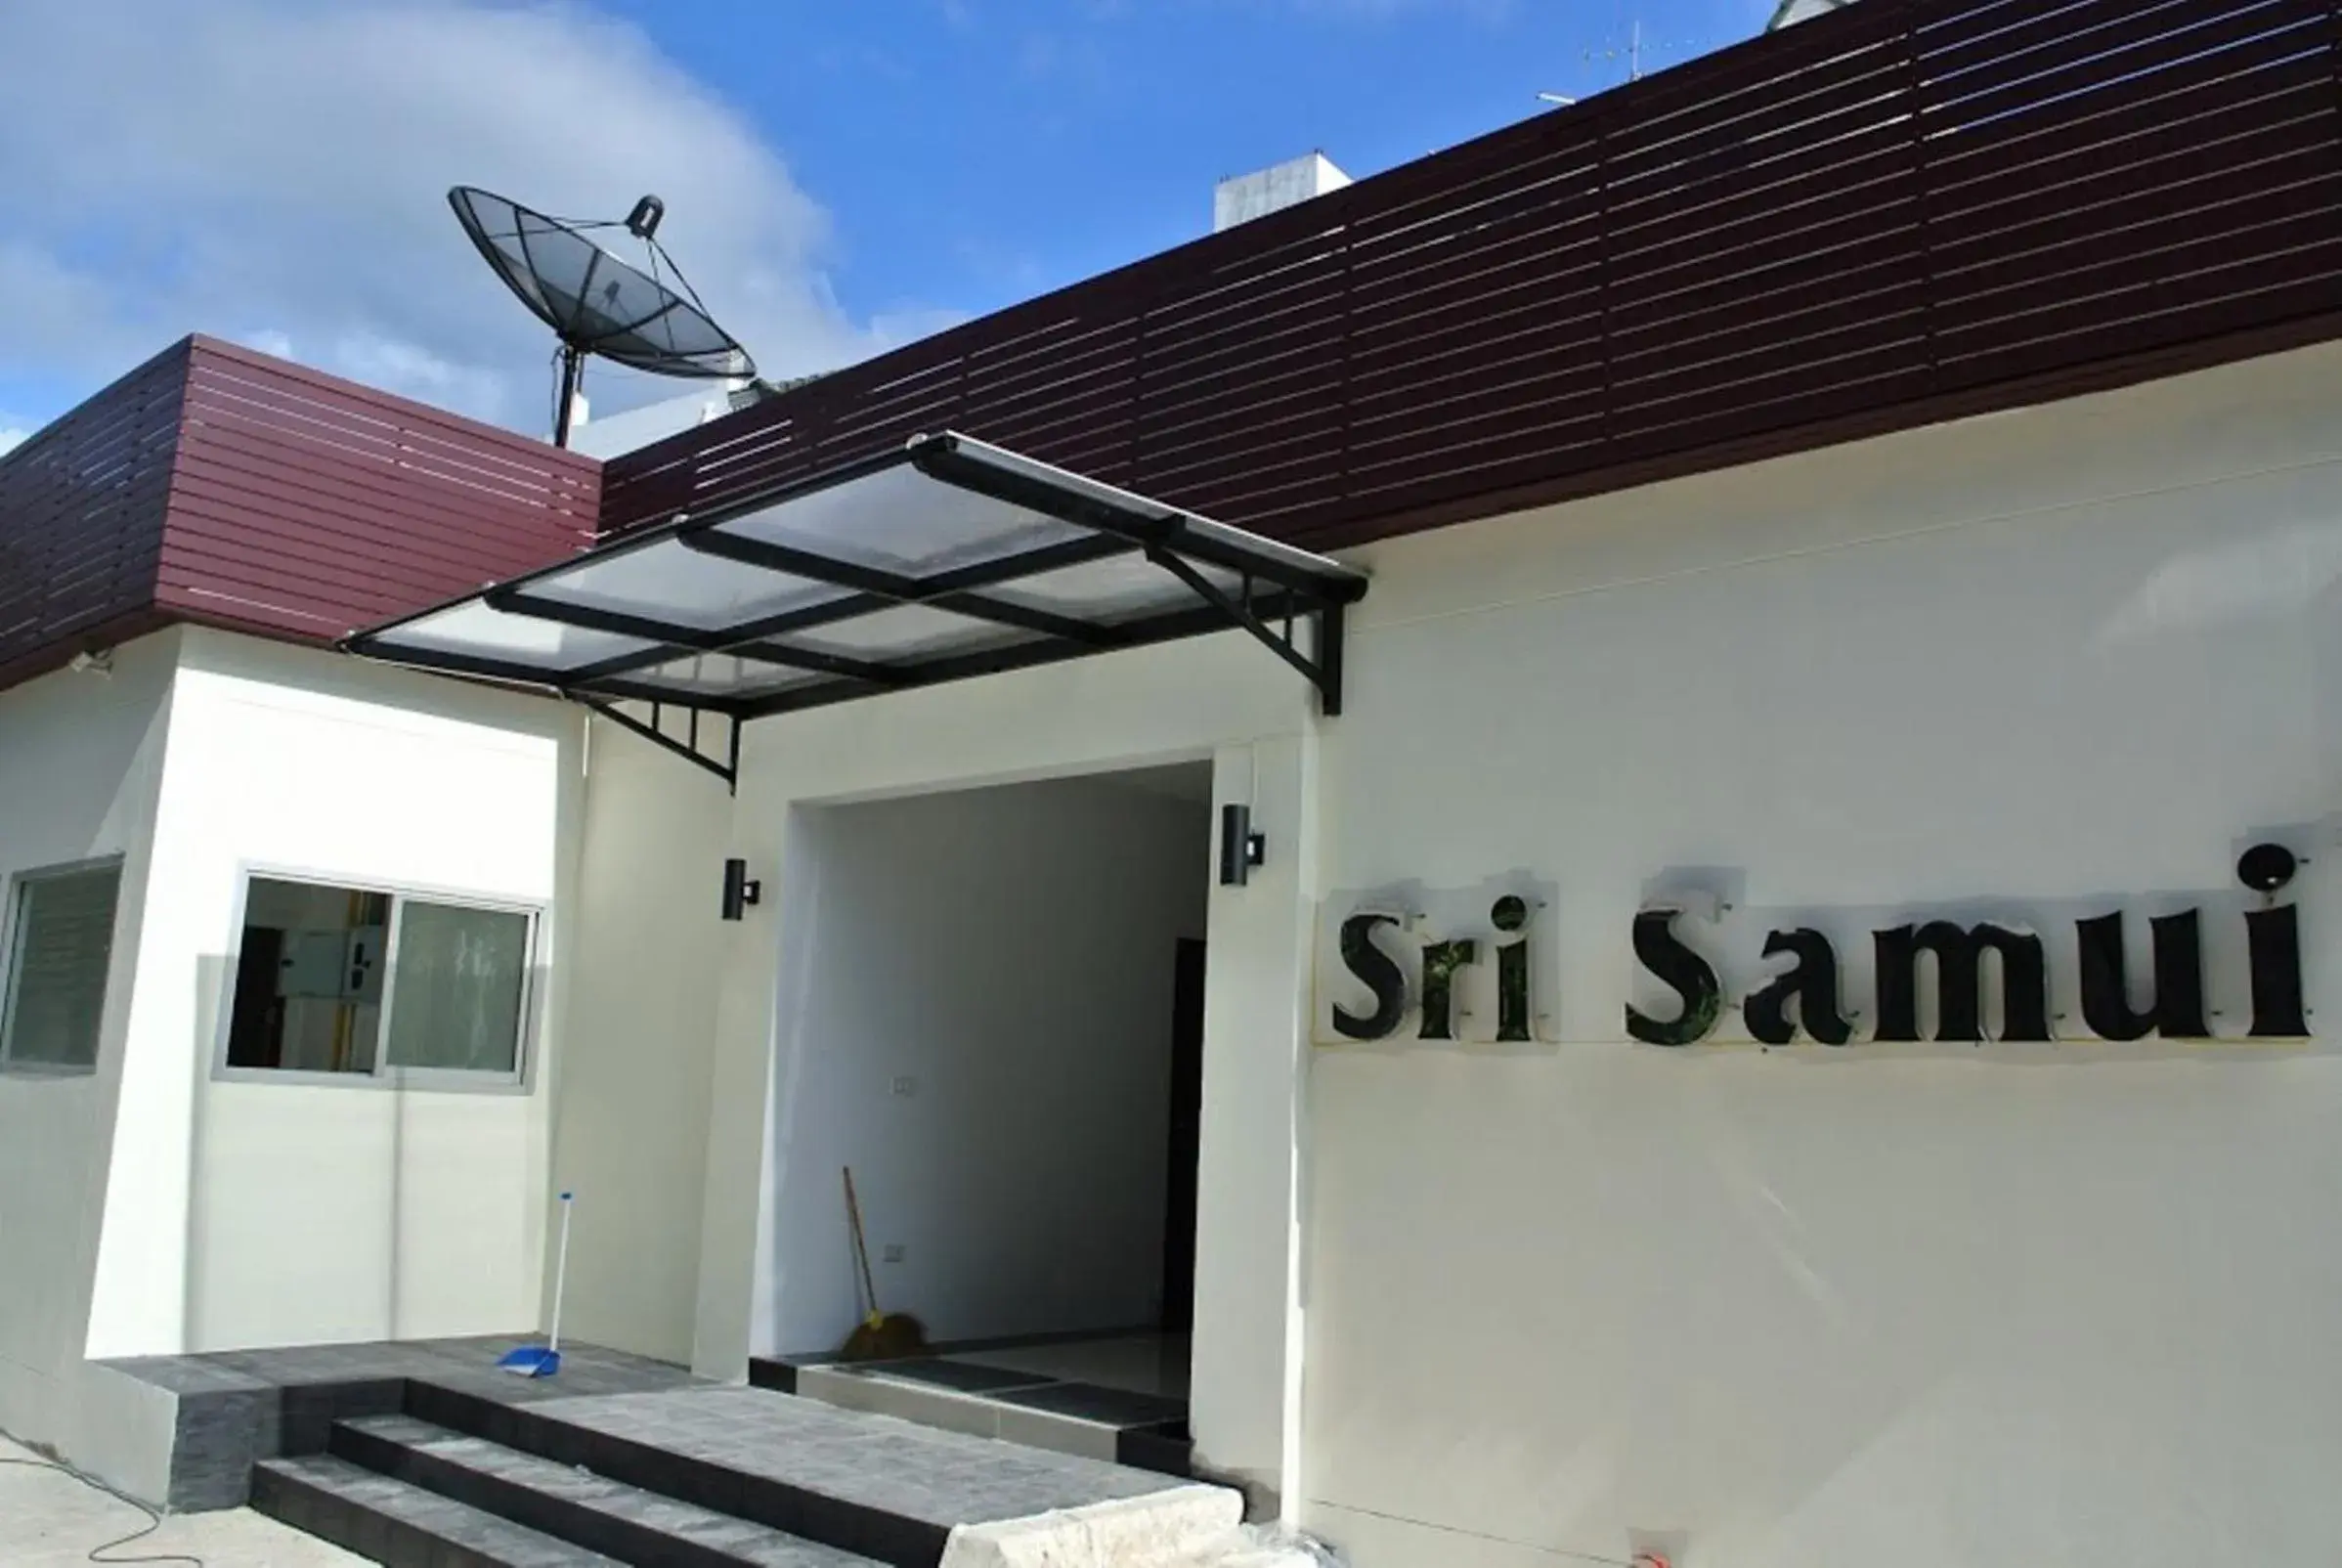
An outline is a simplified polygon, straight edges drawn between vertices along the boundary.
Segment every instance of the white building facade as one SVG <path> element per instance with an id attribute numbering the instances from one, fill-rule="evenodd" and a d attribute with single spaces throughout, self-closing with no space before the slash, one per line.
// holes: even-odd
<path id="1" fill-rule="evenodd" d="M 781 1374 L 836 1398 L 822 1364 L 882 1305 L 953 1346 L 1142 1330 L 1180 1344 L 1181 1459 L 1373 1568 L 1525 1568 L 1560 1557 L 1719 1565 L 2322 1562 L 2342 1540 L 2342 1357 L 2328 1341 L 2342 1260 L 2318 1204 L 2341 1172 L 2342 441 L 2329 16 L 2286 5 L 2214 22 L 2246 65 L 2202 64 L 2204 4 L 2121 27 L 2137 68 L 2104 66 L 2038 6 L 2017 26 L 1933 0 L 1928 28 L 1861 5 L 1375 178 L 1249 217 L 1224 234 L 774 398 L 609 464 L 542 460 L 420 413 L 378 452 L 379 409 L 349 416 L 309 494 L 389 473 L 370 507 L 243 538 L 274 494 L 160 519 L 141 609 L 79 622 L 0 703 L 0 1425 L 152 1499 L 167 1496 L 178 1413 L 120 1363 L 193 1352 L 530 1331 L 546 1322 L 558 1194 L 576 1194 L 564 1333 L 727 1380 Z M 888 569 L 889 550 L 968 520 L 888 498 L 961 428 L 1083 519 L 1107 480 L 1185 499 L 1102 553 L 1052 559 L 1094 598 L 990 578 L 942 591 Z M 1134 639 L 1106 599 L 1173 588 L 1194 509 L 1365 595 L 1298 644 L 1258 627 Z M 200 459 L 262 369 L 198 343 L 179 440 Z M 437 619 L 441 674 L 344 657 L 390 634 Z M 793 533 L 782 509 L 868 482 L 884 501 Z M 1046 663 L 997 628 L 1065 628 L 1067 603 L 1102 619 Z M 456 524 L 486 476 L 502 475 L 505 535 Z M 950 1417 L 1020 1441 L 1035 1424 L 976 1401 Z M 353 395 L 307 379 L 295 430 Z M 429 501 L 397 489 L 439 453 Z M 2171 116 L 2221 114 L 2218 148 Z"/>
<path id="2" fill-rule="evenodd" d="M 1277 1488 L 1288 1512 L 1370 1563 L 1524 1563 L 1681 1536 L 1708 1560 L 1987 1562 L 2037 1549 L 2076 1562 L 2183 1562 L 2242 1548 L 2306 1551 L 2342 1534 L 2303 1464 L 2338 1450 L 2336 1366 L 2318 1333 L 2340 1254 L 2317 1241 L 2312 1197 L 2337 1158 L 2342 1071 L 2320 1021 L 2332 1009 L 2336 520 L 2322 479 L 2342 449 L 2323 348 L 1454 528 L 1363 551 L 1375 583 L 1351 627 L 1347 711 L 1333 719 L 1235 634 L 750 724 L 736 795 L 636 740 L 595 738 L 555 1166 L 582 1190 L 667 1195 L 598 1225 L 579 1255 L 579 1331 L 737 1376 L 771 1338 L 776 1174 L 792 1136 L 792 957 L 821 914 L 794 844 L 812 807 L 1208 757 L 1217 804 L 1245 803 L 1268 849 L 1247 886 L 1212 889 L 1193 1401 L 1198 1459 Z M 2004 974 L 1986 962 L 1983 1041 L 1933 1038 L 1940 1000 L 1923 978 L 1920 1041 L 1881 1042 L 1872 933 L 1942 919 L 2040 936 L 2054 1040 L 2016 1040 Z M 1421 1039 L 1420 980 L 1387 1038 L 1346 1042 L 1331 1014 L 1371 1012 L 1367 988 L 1325 957 L 1343 914 L 1413 903 L 1425 923 L 1383 945 L 1479 936 L 1455 1040 Z M 2075 922 L 2123 915 L 2133 1002 L 2148 1005 L 2149 918 L 2199 910 L 2209 1037 L 2104 1041 L 2084 1019 Z M 1773 930 L 1829 936 L 1853 1040 L 1759 1047 L 1740 1007 L 1788 964 L 1759 956 Z M 1665 1022 L 1682 1002 L 1635 953 L 1636 915 L 1683 907 L 1674 929 L 1721 980 L 1713 1032 L 1681 1047 L 1634 1039 L 1627 1008 Z M 1516 887 L 1539 898 L 1534 1039 L 1502 1042 L 1483 899 Z M 2296 908 L 2309 1033 L 2255 1037 L 2247 912 Z M 734 927 L 716 923 L 708 868 L 734 854 L 768 878 L 765 901 Z M 2239 854 L 2272 842 L 2299 856 L 2298 875 L 2270 896 L 2238 884 Z"/>
<path id="3" fill-rule="evenodd" d="M 1365 549 L 1341 717 L 1236 632 L 748 724 L 737 789 L 564 704 L 194 628 L 159 633 L 0 696 L 16 996 L 31 890 L 61 873 L 110 871 L 114 909 L 95 1060 L 0 1072 L 9 1162 L 6 1425 L 136 1484 L 161 1437 L 106 1359 L 241 1346 L 491 1332 L 540 1321 L 550 1193 L 584 1194 L 569 1288 L 572 1332 L 728 1377 L 788 1351 L 792 1186 L 835 1179 L 788 1153 L 846 1102 L 792 1095 L 821 1046 L 801 1016 L 807 954 L 838 893 L 808 871 L 815 812 L 987 786 L 1208 762 L 1214 805 L 1244 804 L 1266 849 L 1244 886 L 1209 886 L 1191 1405 L 1197 1463 L 1254 1483 L 1363 1564 L 1516 1563 L 1675 1539 L 1723 1563 L 1857 1557 L 1970 1565 L 2044 1548 L 2070 1562 L 2184 1563 L 2244 1550 L 2306 1555 L 2342 1533 L 2314 1472 L 2342 1449 L 2342 1370 L 2320 1333 L 2342 1258 L 2314 1219 L 2342 1149 L 2332 877 L 2341 529 L 2326 480 L 2342 454 L 2337 351 L 2320 347 L 1416 536 Z M 484 1070 L 256 1068 L 231 1060 L 239 954 L 269 882 L 523 917 L 529 969 L 511 1059 Z M 1876 934 L 1941 920 L 2039 937 L 2050 1040 L 2025 1040 L 2022 964 L 1983 963 L 1980 1040 L 1941 1037 L 1946 989 L 1921 965 L 1916 1040 L 1886 1040 Z M 2197 911 L 2206 1028 L 2109 1042 L 2087 1017 L 2076 923 L 2121 915 L 2134 1013 L 2161 986 L 2148 921 Z M 1850 1041 L 1833 1046 L 1809 990 L 1791 1044 L 1756 1044 L 1747 1003 L 1799 960 L 1763 952 L 1773 932 L 1824 935 Z M 1637 917 L 1658 913 L 1718 980 L 1713 1028 L 1678 1046 L 1634 1037 L 1682 1014 L 1681 972 L 1636 947 Z M 2250 916 L 2294 911 L 2304 1030 L 2254 972 Z M 1400 1015 L 1372 1039 L 1373 969 L 1343 959 L 1338 932 L 1359 911 L 1394 914 L 1371 940 L 1406 980 Z M 1496 898 L 1526 902 L 1528 1039 L 1508 1038 Z M 1426 1022 L 1425 945 L 1482 942 L 1453 973 L 1448 1034 Z M 766 886 L 740 922 L 720 919 L 715 874 L 738 856 Z M 2297 859 L 2280 888 L 2242 887 L 2238 857 L 2270 844 Z"/>

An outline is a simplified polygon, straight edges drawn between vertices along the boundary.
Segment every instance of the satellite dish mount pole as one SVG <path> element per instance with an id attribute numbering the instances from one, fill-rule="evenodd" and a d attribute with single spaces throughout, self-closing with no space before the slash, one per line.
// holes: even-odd
<path id="1" fill-rule="evenodd" d="M 555 417 L 554 446 L 567 449 L 575 403 L 581 382 L 584 366 L 587 351 L 565 341 L 559 350 L 560 370 L 558 401 Z"/>

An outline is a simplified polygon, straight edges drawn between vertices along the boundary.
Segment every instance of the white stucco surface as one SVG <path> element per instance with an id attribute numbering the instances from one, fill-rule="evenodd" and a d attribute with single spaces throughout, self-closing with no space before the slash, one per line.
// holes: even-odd
<path id="1" fill-rule="evenodd" d="M 1198 1458 L 1263 1487 L 1365 1568 L 1507 1568 L 1670 1541 L 1685 1565 L 1887 1561 L 1916 1568 L 2326 1560 L 2342 1537 L 2342 1363 L 2329 1334 L 2342 1259 L 2320 1215 L 2342 1175 L 2342 1061 L 2323 1023 L 2342 1005 L 2342 350 L 2320 349 L 1393 542 L 1363 552 L 1376 580 L 1352 628 L 1346 713 L 1321 721 L 1297 677 L 1233 634 L 808 712 L 750 727 L 739 793 L 600 722 L 587 762 L 551 704 L 195 633 L 131 649 L 104 689 L 55 676 L 0 698 L 0 778 L 40 806 L 0 820 L 0 870 L 119 851 L 134 925 L 97 1075 L 0 1087 L 0 1171 L 65 1171 L 55 1212 L 0 1189 L 0 1215 L 93 1300 L 0 1289 L 0 1419 L 64 1429 L 63 1356 L 499 1328 L 536 1319 L 549 1192 L 580 1192 L 574 1331 L 732 1377 L 779 1336 L 792 1021 L 824 901 L 793 878 L 816 808 L 1172 761 L 1210 761 L 1215 804 L 1248 802 L 1269 852 L 1247 888 L 1211 888 L 1193 1399 Z M 211 1079 L 236 880 L 252 863 L 577 907 L 541 1049 L 522 1091 L 453 1096 Z M 1833 935 L 1850 1008 L 1873 1011 L 1868 932 L 1936 914 L 2040 930 L 2061 1042 L 1754 1049 L 1731 1009 L 1711 1044 L 1678 1050 L 1628 1043 L 1625 1008 L 1662 1005 L 1628 939 L 1637 909 L 1702 889 L 1733 907 L 1680 923 L 1737 998 L 1765 976 L 1763 934 L 1797 923 Z M 1481 890 L 1498 878 L 1538 885 L 1547 1040 L 1313 1046 L 1325 909 L 1361 889 Z M 2082 1037 L 2070 945 L 2075 917 L 2202 907 L 2217 1041 L 2107 1045 Z M 2296 885 L 2314 1039 L 2245 1043 L 2238 849 L 2273 838 L 2309 855 Z M 724 855 L 767 884 L 743 922 L 716 918 Z"/>
<path id="2" fill-rule="evenodd" d="M 2317 1219 L 2342 1169 L 2342 1064 L 2320 1024 L 2342 999 L 2333 824 L 2342 800 L 2342 514 L 2332 499 L 2342 435 L 2333 352 L 2320 350 L 1387 544 L 1352 648 L 1353 710 L 1323 734 L 1325 885 L 1465 887 L 1518 869 L 1555 879 L 1561 1045 L 1503 1049 L 1405 1042 L 1319 1051 L 1312 1067 L 1305 1517 L 1370 1568 L 1417 1563 L 1520 1568 L 1563 1552 L 1625 1556 L 1635 1531 L 1678 1536 L 1689 1563 L 2163 1564 L 2330 1556 L 2342 1509 L 2318 1476 L 2342 1456 L 2342 1365 L 2326 1330 L 2342 1269 Z M 1938 912 L 2027 917 L 2202 902 L 2221 1029 L 2241 1032 L 2235 853 L 2271 835 L 2312 851 L 2298 887 L 2316 1042 L 1662 1049 L 1624 1043 L 1624 1007 L 1649 998 L 1627 939 L 1642 902 L 1719 875 L 1760 918 L 1682 928 L 1742 987 L 1767 923 L 1838 930 L 1850 1005 L 1870 1007 L 1863 930 Z M 2061 1033 L 2081 1035 L 2069 960 L 2052 966 Z"/>
<path id="3" fill-rule="evenodd" d="M 541 963 L 557 951 L 578 762 L 575 718 L 555 704 L 185 628 L 117 649 L 111 676 L 59 672 L 0 697 L 0 872 L 120 854 L 124 878 L 97 1072 L 76 1077 L 0 1075 L 0 1428 L 58 1450 L 142 1495 L 160 1496 L 171 1422 L 168 1398 L 83 1360 L 273 1344 L 508 1330 L 538 1321 L 547 1184 L 548 1094 L 557 1015 L 537 1019 L 525 1082 L 485 1093 L 217 1076 L 242 880 L 252 870 L 542 905 Z"/>
<path id="4" fill-rule="evenodd" d="M 564 751 L 573 718 L 553 704 L 211 633 L 190 632 L 178 675 L 121 1111 L 88 1341 L 91 1355 L 498 1331 L 536 1322 L 545 1208 L 547 1115 L 542 1060 L 523 1091 L 462 1091 L 215 1077 L 242 877 L 253 871 L 544 905 L 542 942 L 549 953 L 565 806 Z"/>
<path id="5" fill-rule="evenodd" d="M 110 1130 L 140 939 L 147 870 L 179 639 L 164 633 L 119 651 L 111 674 L 59 672 L 0 695 L 0 896 L 13 901 L 14 879 L 24 871 L 119 856 L 122 874 L 97 1070 L 83 1074 L 0 1073 L 0 1426 L 39 1441 L 79 1445 L 97 1412 L 81 1392 L 79 1371 L 110 1151 Z M 13 917 L 0 904 L 0 929 Z"/>
<path id="6" fill-rule="evenodd" d="M 564 1326 L 579 1338 L 684 1363 L 691 1361 L 700 1290 L 701 1231 L 716 1046 L 716 991 L 711 959 L 722 934 L 717 895 L 731 801 L 719 780 L 605 723 L 595 723 L 588 747 L 574 940 L 563 989 L 571 1024 L 562 1038 L 563 1071 L 556 1089 L 553 1164 L 556 1183 L 581 1194 L 574 1221 Z"/>
<path id="7" fill-rule="evenodd" d="M 696 1273 L 688 1332 L 695 1371 L 736 1377 L 775 1334 L 773 1229 L 776 1030 L 793 995 L 779 965 L 789 919 L 806 916 L 781 886 L 793 808 L 1211 759 L 1218 802 L 1251 799 L 1273 849 L 1248 893 L 1282 954 L 1209 966 L 1195 1338 L 1199 1436 L 1214 1464 L 1257 1478 L 1277 1474 L 1298 1417 L 1292 1303 L 1297 1091 L 1309 914 L 1299 882 L 1306 686 L 1250 643 L 1227 635 L 796 716 L 749 726 L 737 800 L 691 767 L 604 723 L 594 724 L 585 884 L 594 910 L 627 893 L 613 925 L 588 919 L 569 998 L 578 1098 L 561 1114 L 626 1117 L 633 1148 L 621 1157 L 608 1140 L 580 1140 L 580 1155 L 657 1174 L 625 1232 L 586 1243 L 582 1200 L 576 1301 L 590 1299 L 589 1271 L 674 1262 L 695 1210 L 675 1185 L 696 1162 L 704 1175 L 690 1254 Z M 641 1340 L 594 1334 L 637 1350 L 673 1343 L 674 1310 L 665 1285 L 636 1287 L 607 1329 L 648 1328 Z M 634 1100 L 627 1059 L 652 1028 L 681 1086 L 705 1086 L 704 1111 L 694 1118 L 676 1089 Z M 740 855 L 765 884 L 764 900 L 736 925 L 716 919 L 716 880 L 724 854 Z M 1264 970 L 1284 1005 L 1260 1018 L 1218 1001 L 1220 989 Z M 1206 919 L 1216 944 L 1233 890 L 1213 890 Z M 586 1107 L 586 1062 L 613 1087 Z M 1214 1291 L 1201 1282 L 1214 1276 L 1244 1285 Z"/>
<path id="8" fill-rule="evenodd" d="M 1285 1510 L 1372 1567 L 1520 1564 L 1677 1542 L 1695 1564 L 1879 1560 L 1970 1568 L 2043 1555 L 2091 1566 L 2321 1553 L 2342 1526 L 2315 1473 L 2342 1455 L 2342 1367 L 2322 1331 L 2342 1263 L 2316 1228 L 2317 1195 L 2342 1177 L 2342 1063 L 2326 1042 L 2106 1045 L 2080 1039 L 2071 921 L 2202 907 L 2216 1033 L 2243 1028 L 2239 849 L 2272 837 L 2310 854 L 2297 885 L 2314 1026 L 2337 1005 L 2342 527 L 2329 497 L 2342 443 L 2336 352 L 2319 350 L 1412 538 L 1365 551 L 1376 585 L 1355 620 L 1346 714 L 1324 722 L 1262 650 L 1228 636 L 759 723 L 721 846 L 768 878 L 766 904 L 712 937 L 689 922 L 712 882 L 640 929 L 603 984 L 672 983 L 714 1019 L 694 1342 L 702 1371 L 731 1372 L 771 1322 L 773 1047 L 794 991 L 776 957 L 819 906 L 781 887 L 792 807 L 1211 754 L 1217 801 L 1250 800 L 1271 853 L 1249 888 L 1213 890 L 1193 1420 L 1203 1460 L 1283 1492 Z M 1708 888 L 1733 908 L 1681 926 L 1738 997 L 1774 969 L 1756 956 L 1766 930 L 1811 924 L 1838 941 L 1850 1008 L 1872 1009 L 1868 932 L 1908 919 L 1995 917 L 2043 933 L 2063 1044 L 1753 1048 L 1730 1009 L 1712 1045 L 1682 1051 L 1628 1043 L 1624 1009 L 1661 1005 L 1628 941 L 1636 909 Z M 1310 1047 L 1324 905 L 1362 889 L 1476 890 L 1501 879 L 1550 889 L 1549 1044 Z"/>

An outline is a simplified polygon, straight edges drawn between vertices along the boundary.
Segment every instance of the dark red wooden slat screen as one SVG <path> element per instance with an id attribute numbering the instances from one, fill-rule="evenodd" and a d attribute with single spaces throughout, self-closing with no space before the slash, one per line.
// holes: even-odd
<path id="1" fill-rule="evenodd" d="M 530 439 L 207 339 L 197 339 L 188 376 L 178 468 L 181 483 L 164 535 L 156 600 L 162 607 L 255 630 L 308 637 L 334 637 L 560 557 L 589 540 L 598 506 L 598 463 Z"/>
<path id="2" fill-rule="evenodd" d="M 736 503 L 806 472 L 948 425 L 1283 538 L 1326 546 L 2123 380 L 2342 332 L 2342 12 L 2335 0 L 1867 0 L 848 369 L 609 464 L 602 523 L 611 532 Z"/>
<path id="3" fill-rule="evenodd" d="M 737 503 L 819 469 L 948 425 L 1285 539 L 1329 546 L 2342 334 L 2342 0 L 1864 0 L 1864 4 L 1766 36 L 829 375 L 601 467 L 537 443 L 201 338 L 172 348 L 0 461 L 0 686 L 96 635 L 180 615 L 298 638 L 326 637 L 560 556 L 591 535 Z"/>
<path id="4" fill-rule="evenodd" d="M 75 638 L 151 612 L 156 564 L 160 554 L 190 346 L 181 342 L 40 431 L 0 460 L 0 687 L 8 683 L 12 670 L 53 648 L 69 648 Z"/>
<path id="5" fill-rule="evenodd" d="M 599 463 L 520 436 L 203 337 L 183 341 L 0 458 L 0 688 L 61 663 L 76 647 L 189 619 L 297 640 L 322 641 L 556 559 L 590 543 L 599 504 Z"/>

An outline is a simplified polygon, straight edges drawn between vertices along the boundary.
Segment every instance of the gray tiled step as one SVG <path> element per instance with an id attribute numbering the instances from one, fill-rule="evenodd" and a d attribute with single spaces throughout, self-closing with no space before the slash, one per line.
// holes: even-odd
<path id="1" fill-rule="evenodd" d="M 335 1456 L 625 1561 L 670 1564 L 690 1568 L 875 1568 L 872 1559 L 783 1533 L 772 1528 L 407 1416 L 384 1416 L 337 1422 L 328 1441 Z"/>
<path id="2" fill-rule="evenodd" d="M 928 1427 L 757 1388 L 706 1385 L 661 1392 L 548 1399 L 522 1406 L 500 1403 L 479 1386 L 433 1378 L 409 1383 L 406 1413 L 430 1422 L 653 1492 L 902 1568 L 936 1568 L 955 1530 L 1108 1507 L 1120 1521 L 1156 1517 L 1183 1529 L 1190 1516 L 1237 1501 L 1235 1494 L 1107 1462 Z"/>
<path id="3" fill-rule="evenodd" d="M 615 1559 L 328 1455 L 267 1459 L 253 1467 L 251 1506 L 286 1524 L 393 1568 L 623 1568 Z"/>

